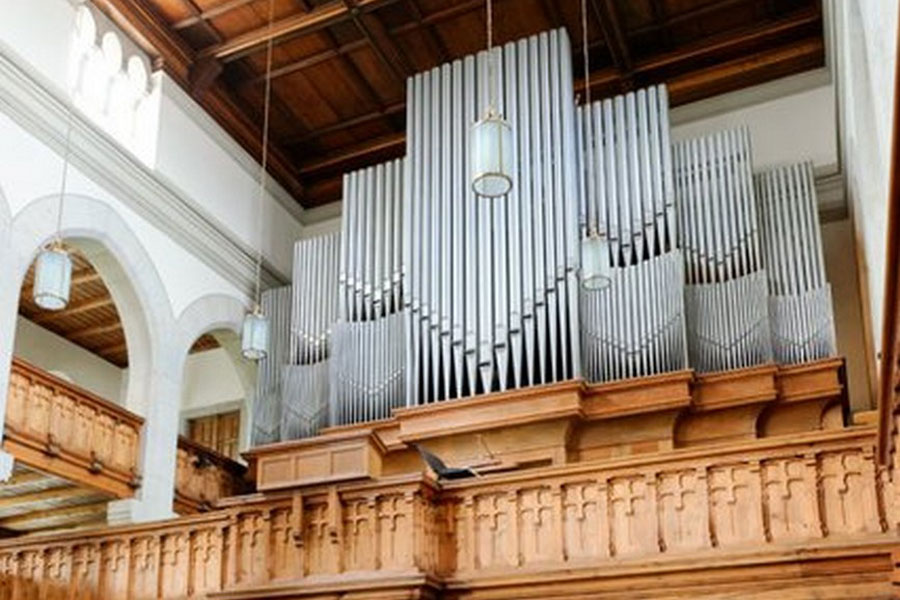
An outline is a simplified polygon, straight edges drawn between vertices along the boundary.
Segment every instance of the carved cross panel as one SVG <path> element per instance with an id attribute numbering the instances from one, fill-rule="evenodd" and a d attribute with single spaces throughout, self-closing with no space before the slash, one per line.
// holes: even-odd
<path id="1" fill-rule="evenodd" d="M 596 482 L 579 482 L 564 486 L 564 543 L 566 555 L 572 559 L 601 557 L 608 553 L 608 544 L 602 545 L 601 527 L 606 528 L 606 520 L 600 517 L 605 514 L 605 499 L 600 496 L 605 493 L 605 488 Z"/>
<path id="2" fill-rule="evenodd" d="M 710 468 L 708 474 L 708 484 L 710 497 L 711 531 L 714 545 L 730 546 L 765 543 L 765 538 L 761 514 L 762 498 L 760 480 L 760 466 L 756 463 L 740 463 L 732 465 Z"/>
<path id="3" fill-rule="evenodd" d="M 374 520 L 375 500 L 363 499 L 356 499 L 346 503 L 343 515 L 344 538 L 346 546 L 345 553 L 345 565 L 348 570 L 370 570 L 378 568 Z"/>
<path id="4" fill-rule="evenodd" d="M 516 552 L 517 542 L 514 538 L 513 533 L 514 523 L 516 519 L 515 507 L 506 493 L 490 493 L 475 497 L 474 504 L 475 553 L 474 558 L 476 569 L 512 565 L 517 561 L 512 555 Z"/>
<path id="5" fill-rule="evenodd" d="M 647 554 L 653 554 L 659 551 L 656 505 L 656 482 L 651 476 L 637 476 L 635 477 L 620 477 L 609 480 L 608 487 L 611 549 L 616 556 Z"/>
<path id="6" fill-rule="evenodd" d="M 876 475 L 873 452 L 867 453 L 860 451 L 846 451 L 822 454 L 820 458 L 820 483 L 824 513 L 824 530 L 828 536 L 866 532 L 881 533 L 882 525 L 878 497 L 879 486 L 875 485 Z"/>
<path id="7" fill-rule="evenodd" d="M 662 473 L 658 477 L 658 495 L 661 541 L 665 550 L 690 550 L 710 547 L 709 524 L 709 512 L 706 475 L 705 470 L 687 469 L 686 470 Z"/>
<path id="8" fill-rule="evenodd" d="M 811 539 L 820 535 L 816 481 L 815 459 L 795 458 L 768 461 L 764 463 L 762 471 L 765 489 L 765 513 L 768 522 L 767 537 L 774 541 L 785 541 Z"/>

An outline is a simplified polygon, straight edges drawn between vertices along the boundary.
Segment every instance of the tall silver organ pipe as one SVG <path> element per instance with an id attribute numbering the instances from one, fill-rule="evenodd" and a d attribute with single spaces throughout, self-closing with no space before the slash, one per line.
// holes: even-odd
<path id="1" fill-rule="evenodd" d="M 344 175 L 344 185 L 340 264 L 340 319 L 335 327 L 331 379 L 331 421 L 334 425 L 387 418 L 392 408 L 405 405 L 406 343 L 406 316 L 403 311 L 402 236 L 404 185 L 404 158 Z"/>
<path id="2" fill-rule="evenodd" d="M 407 400 L 411 405 L 560 380 L 580 375 L 577 275 L 578 257 L 576 152 L 571 54 L 567 32 L 560 29 L 511 43 L 495 50 L 494 68 L 489 68 L 487 53 L 467 57 L 410 78 L 407 85 L 407 162 L 404 216 L 404 305 L 408 312 L 409 368 Z M 498 109 L 514 126 L 517 174 L 511 194 L 491 201 L 475 197 L 470 186 L 469 129 L 487 105 L 489 73 L 496 79 Z"/>
<path id="3" fill-rule="evenodd" d="M 290 354 L 291 310 L 291 286 L 268 289 L 261 294 L 261 308 L 269 320 L 270 339 L 267 357 L 259 362 L 253 410 L 251 439 L 253 445 L 258 445 L 275 442 L 285 438 L 281 429 L 282 417 L 282 400 L 284 392 L 282 385 L 282 367 L 288 362 Z"/>
<path id="4" fill-rule="evenodd" d="M 298 241 L 295 245 L 291 305 L 291 336 L 290 359 L 284 366 L 282 377 L 283 402 L 282 413 L 282 440 L 312 435 L 328 424 L 330 384 L 332 380 L 329 371 L 333 349 L 332 337 L 334 325 L 338 318 L 338 271 L 341 236 L 336 233 Z"/>
<path id="5" fill-rule="evenodd" d="M 687 359 L 685 342 L 682 257 L 679 249 L 668 114 L 668 99 L 665 86 L 657 86 L 580 107 L 577 114 L 578 142 L 580 152 L 580 224 L 582 236 L 598 235 L 608 240 L 609 264 L 614 268 L 612 282 L 605 290 L 581 290 L 582 355 L 584 376 L 592 382 L 642 376 L 685 368 Z"/>
<path id="6" fill-rule="evenodd" d="M 578 112 L 582 153 L 582 196 L 580 220 L 583 235 L 596 232 L 609 240 L 612 266 L 627 266 L 676 249 L 678 242 L 671 146 L 669 139 L 668 95 L 664 84 L 580 107 Z"/>
<path id="7" fill-rule="evenodd" d="M 752 162 L 749 133 L 746 129 L 724 131 L 675 144 L 673 149 L 680 213 L 686 280 L 685 300 L 688 313 L 688 342 L 691 366 L 702 372 L 739 368 L 771 361 L 771 342 L 768 322 L 766 276 L 760 253 L 759 229 L 752 177 Z"/>
<path id="8" fill-rule="evenodd" d="M 826 279 L 821 234 L 812 163 L 806 162 L 766 170 L 754 176 L 761 217 L 762 243 L 768 278 L 770 322 L 776 361 L 790 364 L 814 360 L 834 355 L 836 351 L 833 310 L 830 286 Z"/>

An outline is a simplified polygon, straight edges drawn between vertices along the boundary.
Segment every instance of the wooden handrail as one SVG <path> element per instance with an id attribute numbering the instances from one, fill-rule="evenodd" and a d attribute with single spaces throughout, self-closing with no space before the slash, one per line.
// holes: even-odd
<path id="1" fill-rule="evenodd" d="M 768 568 L 786 558 L 819 560 L 844 543 L 855 554 L 881 543 L 877 552 L 886 555 L 898 519 L 889 500 L 893 493 L 874 465 L 875 431 L 870 428 L 858 428 L 645 456 L 550 467 L 512 474 L 457 481 L 440 486 L 419 474 L 307 487 L 227 499 L 211 513 L 167 521 L 0 541 L 0 586 L 16 590 L 12 598 L 32 598 L 50 588 L 60 598 L 77 589 L 95 598 L 241 598 L 298 597 L 307 594 L 338 596 L 349 590 L 403 589 L 405 598 L 427 586 L 507 586 L 493 597 L 518 597 L 531 578 L 558 585 L 595 578 L 599 569 L 644 568 L 648 577 L 666 576 L 657 566 L 674 560 L 704 568 L 711 564 L 737 569 L 756 560 Z M 826 576 L 819 561 L 815 571 L 820 580 Z M 834 575 L 846 579 L 846 562 Z M 847 586 L 847 597 L 859 597 Z"/>
<path id="2" fill-rule="evenodd" d="M 207 511 L 221 498 L 245 493 L 251 488 L 245 478 L 247 470 L 245 466 L 213 450 L 199 444 L 183 436 L 179 436 L 176 464 L 175 505 L 176 513 L 185 514 Z"/>
<path id="3" fill-rule="evenodd" d="M 143 419 L 121 407 L 18 358 L 14 358 L 11 369 L 3 447 L 17 459 L 28 465 L 75 482 L 99 489 L 120 498 L 132 496 L 141 480 L 138 470 L 138 456 Z"/>

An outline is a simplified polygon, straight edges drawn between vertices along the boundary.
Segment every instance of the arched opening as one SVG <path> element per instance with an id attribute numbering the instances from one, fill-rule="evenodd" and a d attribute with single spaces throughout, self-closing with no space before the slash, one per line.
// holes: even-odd
<path id="1" fill-rule="evenodd" d="M 177 447 L 174 511 L 180 514 L 187 514 L 208 509 L 217 499 L 239 493 L 247 489 L 245 479 L 246 470 L 240 453 L 247 448 L 249 436 L 249 404 L 253 388 L 254 374 L 251 366 L 240 358 L 240 339 L 234 330 L 219 328 L 202 334 L 193 341 L 184 362 L 180 420 L 180 434 Z"/>
<path id="2" fill-rule="evenodd" d="M 227 329 L 218 329 L 199 336 L 192 345 L 185 362 L 180 418 L 182 435 L 191 441 L 232 460 L 241 461 L 240 452 L 246 449 L 247 426 L 245 409 L 252 392 L 252 373 L 248 363 L 240 358 L 240 340 L 235 332 Z"/>
<path id="3" fill-rule="evenodd" d="M 34 300 L 35 265 L 33 259 L 20 285 L 4 442 L 4 447 L 16 457 L 12 478 L 0 487 L 6 502 L 0 511 L 0 529 L 12 535 L 41 532 L 106 523 L 110 501 L 133 495 L 139 484 L 139 459 L 142 418 L 134 412 L 138 392 L 132 379 L 132 364 L 143 371 L 142 359 L 131 361 L 132 347 L 148 352 L 146 327 L 136 294 L 115 257 L 102 243 L 86 238 L 73 237 L 63 240 L 73 263 L 69 300 L 63 309 L 50 311 L 39 307 Z"/>

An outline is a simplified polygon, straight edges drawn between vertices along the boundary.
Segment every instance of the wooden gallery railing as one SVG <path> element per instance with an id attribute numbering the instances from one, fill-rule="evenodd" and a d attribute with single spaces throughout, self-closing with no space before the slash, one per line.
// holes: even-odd
<path id="1" fill-rule="evenodd" d="M 142 481 L 137 467 L 143 418 L 19 359 L 14 359 L 11 371 L 3 447 L 24 464 L 83 485 L 104 491 L 117 498 L 131 497 Z M 181 437 L 178 443 L 175 500 L 176 511 L 183 514 L 205 510 L 219 498 L 244 492 L 247 488 L 244 481 L 244 466 Z"/>
<path id="2" fill-rule="evenodd" d="M 803 593 L 812 594 L 827 582 L 830 595 L 784 597 L 881 598 L 891 569 L 889 554 L 898 521 L 894 491 L 875 465 L 875 430 L 867 428 L 805 434 L 579 464 L 567 464 L 438 485 L 419 475 L 406 475 L 260 494 L 226 500 L 216 511 L 172 521 L 0 543 L 0 600 L 35 598 L 287 598 L 349 594 L 354 597 L 541 598 L 564 593 L 580 597 L 617 590 L 622 599 L 639 584 L 644 597 L 660 594 L 677 579 L 684 597 L 691 597 L 689 585 L 720 585 L 722 593 L 750 581 L 779 590 L 787 572 L 809 579 Z"/>
<path id="3" fill-rule="evenodd" d="M 209 510 L 218 499 L 245 493 L 250 488 L 245 479 L 246 467 L 225 456 L 194 442 L 181 435 L 178 441 L 175 490 L 175 511 L 180 514 L 188 514 Z"/>
<path id="4" fill-rule="evenodd" d="M 4 449 L 25 464 L 55 475 L 105 491 L 118 498 L 131 497 L 141 481 L 137 463 L 143 419 L 136 415 L 79 387 L 18 359 L 14 359 L 11 371 L 3 445 Z"/>

